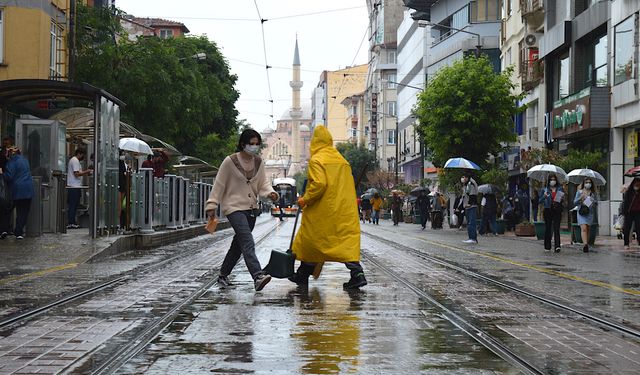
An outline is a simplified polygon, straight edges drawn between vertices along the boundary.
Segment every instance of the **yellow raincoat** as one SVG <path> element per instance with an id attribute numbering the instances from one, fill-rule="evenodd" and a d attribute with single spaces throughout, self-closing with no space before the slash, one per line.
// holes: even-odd
<path id="1" fill-rule="evenodd" d="M 340 262 L 355 262 L 360 260 L 360 228 L 356 197 L 355 187 L 350 165 L 334 147 L 331 135 L 324 126 L 319 125 L 315 127 L 310 147 L 311 156 L 308 167 L 308 181 L 306 190 L 303 198 L 305 202 L 301 225 L 293 244 L 293 252 L 299 261 L 316 263 L 329 261 Z"/>

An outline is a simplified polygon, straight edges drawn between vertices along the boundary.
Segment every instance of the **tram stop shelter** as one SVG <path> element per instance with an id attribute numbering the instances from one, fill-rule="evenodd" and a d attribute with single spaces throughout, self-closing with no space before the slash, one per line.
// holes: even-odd
<path id="1" fill-rule="evenodd" d="M 54 232 L 64 232 L 66 205 L 66 168 L 68 157 L 68 144 L 81 141 L 87 145 L 88 155 L 94 153 L 94 172 L 86 189 L 89 197 L 89 231 L 92 239 L 101 234 L 114 233 L 119 223 L 118 166 L 118 146 L 120 130 L 120 108 L 126 104 L 106 91 L 86 83 L 74 83 L 58 81 L 33 79 L 0 81 L 0 136 L 13 135 L 17 145 L 30 164 L 34 182 L 40 189 L 33 201 L 27 230 L 31 229 L 33 234 L 39 235 L 44 227 Z M 67 131 L 66 122 L 54 118 L 56 114 L 71 107 L 93 108 L 93 121 L 87 121 L 91 125 L 85 129 L 77 129 L 72 138 Z"/>

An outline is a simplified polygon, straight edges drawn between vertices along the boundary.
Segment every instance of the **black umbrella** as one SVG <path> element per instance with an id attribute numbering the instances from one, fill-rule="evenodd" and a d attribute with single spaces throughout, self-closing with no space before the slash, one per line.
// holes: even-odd
<path id="1" fill-rule="evenodd" d="M 424 194 L 429 194 L 430 192 L 430 190 L 428 188 L 424 187 L 417 187 L 413 189 L 412 189 L 410 193 L 411 195 L 415 196 L 419 196 L 420 194 L 420 193 L 424 192 Z"/>

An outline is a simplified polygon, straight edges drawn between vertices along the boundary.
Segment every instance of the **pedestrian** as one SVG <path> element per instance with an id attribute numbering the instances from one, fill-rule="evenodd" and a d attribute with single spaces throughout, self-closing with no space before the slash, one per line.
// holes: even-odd
<path id="1" fill-rule="evenodd" d="M 308 184 L 303 197 L 299 198 L 298 203 L 304 210 L 301 226 L 294 240 L 292 251 L 301 263 L 295 274 L 289 280 L 299 285 L 306 285 L 317 264 L 330 261 L 344 263 L 350 271 L 350 280 L 342 285 L 346 289 L 357 289 L 367 284 L 363 269 L 360 263 L 360 227 L 357 209 L 355 203 L 356 197 L 355 186 L 350 165 L 334 147 L 331 134 L 323 125 L 316 125 L 310 145 L 310 159 L 308 163 Z"/>
<path id="2" fill-rule="evenodd" d="M 560 224 L 563 207 L 564 191 L 558 182 L 557 177 L 552 173 L 548 178 L 548 182 L 546 187 L 543 190 L 539 203 L 543 205 L 543 219 L 545 223 L 545 230 L 544 245 L 545 251 L 551 251 L 551 239 L 553 234 L 554 244 L 554 252 L 558 253 L 561 251 L 560 228 Z"/>
<path id="3" fill-rule="evenodd" d="M 262 142 L 260 134 L 252 129 L 245 129 L 240 136 L 236 152 L 226 157 L 220 167 L 211 192 L 205 208 L 207 216 L 211 218 L 215 217 L 218 206 L 222 203 L 222 209 L 235 233 L 230 247 L 221 266 L 218 278 L 218 285 L 227 286 L 231 285 L 228 277 L 242 255 L 254 282 L 255 291 L 260 291 L 271 280 L 271 276 L 263 272 L 255 251 L 255 244 L 252 233 L 258 213 L 258 197 L 268 197 L 274 202 L 279 201 L 279 195 L 273 189 L 266 175 L 264 161 L 258 156 Z"/>
<path id="4" fill-rule="evenodd" d="M 463 226 L 463 222 L 465 215 L 464 208 L 462 202 L 462 195 L 456 195 L 454 202 L 453 209 L 454 209 L 453 213 L 455 217 L 452 221 L 453 226 L 459 228 L 457 229 L 461 230 Z"/>
<path id="5" fill-rule="evenodd" d="M 16 221 L 14 229 L 14 234 L 16 239 L 20 240 L 24 238 L 24 229 L 26 225 L 32 199 L 35 193 L 33 182 L 28 161 L 21 155 L 19 149 L 14 147 L 8 148 L 7 157 L 8 160 L 2 173 L 3 177 L 8 184 L 8 187 L 11 193 L 12 205 L 16 210 Z M 3 227 L 1 237 L 5 238 L 8 233 Z"/>
<path id="6" fill-rule="evenodd" d="M 0 170 L 4 170 L 5 167 L 8 160 L 8 151 L 13 145 L 14 139 L 10 136 L 5 136 L 2 140 L 2 147 L 0 147 Z"/>
<path id="7" fill-rule="evenodd" d="M 124 151 L 121 150 L 119 154 L 119 168 L 118 181 L 119 203 L 119 213 L 120 229 L 124 230 L 127 225 L 127 208 L 128 186 L 128 173 L 127 166 L 125 162 L 125 156 Z"/>
<path id="8" fill-rule="evenodd" d="M 471 177 L 469 172 L 465 172 L 461 178 L 462 188 L 462 203 L 466 214 L 468 239 L 462 242 L 467 243 L 478 243 L 477 238 L 477 232 L 476 225 L 478 205 L 477 197 L 478 195 L 478 186 L 475 180 Z"/>
<path id="9" fill-rule="evenodd" d="M 373 206 L 371 202 L 373 200 L 369 199 L 362 199 L 361 202 L 362 216 L 362 223 L 367 222 L 371 223 L 372 221 L 371 217 L 372 209 Z M 375 216 L 374 218 L 374 224 L 375 222 Z"/>
<path id="10" fill-rule="evenodd" d="M 524 220 L 528 221 L 530 217 L 530 205 L 529 207 L 530 198 L 528 192 L 528 185 L 525 183 L 521 183 L 516 193 L 516 200 L 520 205 L 520 209 L 518 210 L 521 214 L 521 216 Z"/>
<path id="11" fill-rule="evenodd" d="M 168 155 L 162 150 L 158 149 L 153 149 L 154 153 L 151 162 L 151 166 L 153 169 L 153 176 L 157 178 L 163 178 L 165 174 L 166 170 L 166 164 L 168 163 L 169 159 Z M 143 162 L 143 167 L 144 167 L 146 162 Z M 149 166 L 148 162 L 146 165 Z"/>
<path id="12" fill-rule="evenodd" d="M 576 205 L 578 209 L 577 219 L 581 229 L 581 235 L 583 243 L 583 252 L 587 253 L 589 250 L 589 243 L 591 228 L 594 222 L 594 214 L 598 199 L 595 190 L 595 186 L 590 178 L 585 178 L 579 186 L 574 199 L 574 205 Z"/>
<path id="13" fill-rule="evenodd" d="M 0 238 L 5 238 L 8 234 L 12 232 L 10 222 L 12 210 L 12 201 L 7 183 L 3 178 L 0 178 L 0 184 L 3 184 L 0 199 Z M 2 140 L 2 147 L 0 147 L 0 175 L 5 168 L 8 158 L 8 149 L 13 146 L 13 138 L 9 136 L 5 136 Z"/>
<path id="14" fill-rule="evenodd" d="M 480 234 L 485 234 L 490 232 L 494 235 L 497 235 L 497 198 L 495 194 L 491 193 L 483 195 L 482 204 L 482 218 L 481 223 Z"/>
<path id="15" fill-rule="evenodd" d="M 82 187 L 82 176 L 89 175 L 92 173 L 92 169 L 83 170 L 80 162 L 86 157 L 86 151 L 80 147 L 75 150 L 74 156 L 70 159 L 68 164 L 67 181 L 68 222 L 67 229 L 75 229 L 80 227 L 76 222 L 77 209 L 80 202 Z"/>
<path id="16" fill-rule="evenodd" d="M 538 191 L 535 189 L 533 189 L 532 194 L 531 200 L 532 214 L 532 219 L 534 222 L 538 221 L 538 213 L 539 203 L 540 199 Z"/>
<path id="17" fill-rule="evenodd" d="M 431 204 L 432 207 L 431 212 L 431 225 L 432 229 L 442 229 L 443 225 L 444 216 L 443 215 L 443 211 L 446 206 L 446 201 L 443 195 L 436 191 L 433 196 Z"/>
<path id="18" fill-rule="evenodd" d="M 429 196 L 427 195 L 425 190 L 421 190 L 417 199 L 416 203 L 420 217 L 422 229 L 423 230 L 426 228 L 427 218 L 429 214 L 430 202 Z"/>
<path id="19" fill-rule="evenodd" d="M 285 197 L 282 191 L 281 190 L 280 197 L 278 204 L 280 214 L 279 219 L 280 221 L 284 221 L 284 209 L 286 204 Z"/>
<path id="20" fill-rule="evenodd" d="M 630 239 L 632 224 L 633 223 L 636 234 L 640 232 L 640 178 L 635 177 L 630 184 L 631 188 L 626 189 L 623 195 L 622 211 L 622 215 L 624 215 L 623 224 L 623 231 L 624 249 L 629 250 Z M 640 237 L 637 237 L 638 243 L 640 247 Z"/>
<path id="21" fill-rule="evenodd" d="M 401 212 L 403 204 L 402 198 L 399 196 L 398 191 L 394 190 L 395 191 L 392 191 L 391 203 L 390 205 L 391 207 L 394 226 L 397 226 L 398 224 L 401 220 Z"/>
<path id="22" fill-rule="evenodd" d="M 383 200 L 378 192 L 375 192 L 372 199 L 370 201 L 372 211 L 373 215 L 373 223 L 379 226 L 380 212 L 383 204 Z"/>

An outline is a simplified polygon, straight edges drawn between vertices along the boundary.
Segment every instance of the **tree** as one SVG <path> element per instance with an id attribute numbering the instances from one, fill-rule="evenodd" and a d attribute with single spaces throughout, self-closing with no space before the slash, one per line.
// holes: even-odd
<path id="1" fill-rule="evenodd" d="M 340 143 L 336 145 L 337 149 L 350 164 L 356 185 L 360 182 L 360 186 L 356 186 L 356 190 L 360 192 L 360 188 L 366 186 L 367 179 L 366 175 L 368 171 L 372 171 L 376 169 L 376 158 L 375 153 L 364 146 L 357 146 L 351 143 Z"/>
<path id="2" fill-rule="evenodd" d="M 419 130 L 424 137 L 425 145 L 430 150 L 429 154 L 432 161 L 436 166 L 442 166 L 449 157 L 464 157 L 477 163 L 481 166 L 486 166 L 488 154 L 496 155 L 503 150 L 504 144 L 515 140 L 513 116 L 525 109 L 517 106 L 517 101 L 522 99 L 523 95 L 512 94 L 515 87 L 510 78 L 514 69 L 509 68 L 498 74 L 493 71 L 493 67 L 487 57 L 480 58 L 470 57 L 457 61 L 451 67 L 443 67 L 429 83 L 426 89 L 419 96 L 415 112 L 420 122 Z"/>
<path id="3" fill-rule="evenodd" d="M 556 151 L 546 148 L 541 149 L 536 149 L 530 150 L 523 152 L 521 159 L 521 166 L 525 171 L 531 168 L 536 165 L 543 164 L 552 164 L 556 165 L 562 160 L 563 156 Z"/>
<path id="4" fill-rule="evenodd" d="M 183 154 L 196 156 L 213 163 L 219 163 L 228 148 L 227 141 L 234 137 L 241 124 L 237 120 L 236 101 L 239 95 L 234 87 L 237 77 L 229 73 L 229 67 L 215 43 L 204 37 L 183 37 L 164 39 L 152 37 L 139 38 L 136 42 L 130 42 L 119 24 L 120 11 L 115 8 L 79 6 L 77 19 L 78 61 L 76 81 L 89 83 L 107 90 L 126 103 L 121 115 L 123 121 L 130 123 L 142 132 L 174 144 Z M 206 54 L 206 60 L 197 60 L 191 57 L 199 53 Z"/>
<path id="5" fill-rule="evenodd" d="M 566 156 L 562 157 L 558 164 L 562 168 L 568 173 L 572 170 L 577 169 L 588 168 L 596 171 L 606 176 L 606 170 L 607 164 L 602 153 L 598 151 L 593 152 L 571 149 Z"/>

